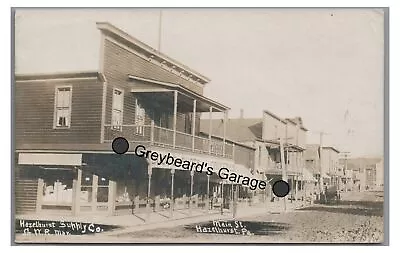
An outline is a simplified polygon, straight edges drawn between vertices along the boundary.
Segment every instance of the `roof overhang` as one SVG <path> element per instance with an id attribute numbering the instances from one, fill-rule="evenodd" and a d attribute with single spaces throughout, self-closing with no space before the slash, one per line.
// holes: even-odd
<path id="1" fill-rule="evenodd" d="M 264 113 L 278 120 L 284 124 L 287 124 L 286 120 L 283 119 L 279 117 L 271 112 L 267 110 L 263 110 L 263 114 Z"/>
<path id="2" fill-rule="evenodd" d="M 340 151 L 333 147 L 330 146 L 321 147 L 324 149 L 331 149 L 337 153 L 340 153 Z"/>
<path id="3" fill-rule="evenodd" d="M 218 111 L 222 112 L 230 109 L 230 108 L 215 101 L 211 99 L 194 92 L 178 84 L 171 83 L 157 80 L 140 77 L 133 75 L 128 75 L 129 79 L 134 80 L 145 82 L 152 84 L 152 86 L 146 87 L 141 87 L 140 89 L 132 88 L 131 92 L 151 93 L 152 92 L 171 92 L 177 90 L 182 94 L 193 99 L 195 99 L 199 102 L 201 102 L 211 106 Z"/>
<path id="4" fill-rule="evenodd" d="M 18 82 L 44 81 L 54 80 L 58 80 L 62 81 L 64 80 L 85 79 L 87 80 L 92 79 L 98 79 L 105 82 L 105 78 L 103 74 L 95 71 L 91 71 L 89 72 L 73 72 L 53 73 L 49 73 L 27 74 L 16 74 L 15 77 L 15 81 Z"/>

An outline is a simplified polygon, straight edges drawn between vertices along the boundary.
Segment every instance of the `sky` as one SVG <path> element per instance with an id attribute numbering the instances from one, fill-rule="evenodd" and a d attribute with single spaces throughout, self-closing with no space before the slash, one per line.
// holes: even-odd
<path id="1" fill-rule="evenodd" d="M 350 152 L 352 156 L 383 156 L 383 122 L 384 46 L 384 16 L 382 11 L 373 9 L 163 9 L 161 17 L 161 38 L 160 33 L 160 11 L 156 9 L 53 10 L 17 10 L 15 18 L 15 73 L 44 73 L 99 70 L 100 32 L 96 28 L 96 22 L 109 22 L 156 49 L 161 45 L 160 51 L 208 77 L 212 80 L 205 86 L 204 95 L 230 107 L 229 117 L 237 118 L 243 108 L 245 118 L 261 118 L 264 108 L 283 118 L 300 116 L 308 130 L 308 143 L 320 143 L 319 131 L 326 132 L 322 140 L 323 146 L 333 146 L 343 152 Z"/>

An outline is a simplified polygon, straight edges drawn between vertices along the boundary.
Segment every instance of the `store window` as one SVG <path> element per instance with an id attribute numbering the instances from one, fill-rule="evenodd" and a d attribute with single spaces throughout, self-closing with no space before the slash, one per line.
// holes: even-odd
<path id="1" fill-rule="evenodd" d="M 73 181 L 73 175 L 70 171 L 58 170 L 53 169 L 44 172 L 43 179 L 43 196 L 42 200 L 44 204 L 48 204 L 63 205 L 63 204 L 68 205 L 72 204 L 72 197 L 73 187 L 72 189 Z"/>
<path id="2" fill-rule="evenodd" d="M 93 174 L 83 171 L 82 174 L 81 186 L 80 197 L 80 202 L 83 203 L 92 203 L 93 199 Z"/>
<path id="3" fill-rule="evenodd" d="M 109 181 L 109 180 L 103 177 L 99 176 L 98 178 L 97 189 L 97 202 L 108 202 Z"/>

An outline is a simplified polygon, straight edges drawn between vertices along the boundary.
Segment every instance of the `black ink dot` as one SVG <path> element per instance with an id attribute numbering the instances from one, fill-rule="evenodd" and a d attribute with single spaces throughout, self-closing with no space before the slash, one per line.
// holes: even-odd
<path id="1" fill-rule="evenodd" d="M 334 16 L 334 14 L 331 14 L 331 16 Z"/>
<path id="2" fill-rule="evenodd" d="M 112 143 L 112 148 L 115 153 L 119 154 L 123 154 L 127 152 L 129 148 L 129 143 L 125 138 L 121 137 L 118 137 L 114 139 Z"/>
<path id="3" fill-rule="evenodd" d="M 273 185 L 273 193 L 278 197 L 284 197 L 289 193 L 290 189 L 289 185 L 286 181 L 282 180 L 277 180 Z"/>

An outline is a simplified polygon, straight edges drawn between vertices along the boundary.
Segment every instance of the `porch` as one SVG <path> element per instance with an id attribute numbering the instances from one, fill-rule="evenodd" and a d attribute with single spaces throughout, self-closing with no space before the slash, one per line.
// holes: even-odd
<path id="1" fill-rule="evenodd" d="M 230 158 L 234 158 L 234 144 L 226 142 L 225 134 L 229 108 L 198 93 L 192 91 L 178 84 L 165 82 L 129 75 L 129 79 L 132 85 L 128 95 L 123 98 L 129 100 L 124 102 L 127 111 L 123 114 L 126 119 L 118 118 L 115 120 L 111 117 L 111 122 L 107 120 L 102 126 L 102 138 L 101 142 L 110 142 L 117 137 L 125 137 L 129 142 L 133 142 L 172 149 L 190 151 L 194 153 L 201 153 L 219 157 Z M 223 136 L 219 139 L 212 137 L 212 119 L 215 114 L 223 115 Z M 203 114 L 207 114 L 209 121 L 209 132 L 208 136 L 200 136 L 200 118 Z"/>
<path id="2" fill-rule="evenodd" d="M 117 137 L 124 137 L 130 142 L 140 144 L 172 149 L 177 150 L 189 151 L 200 154 L 208 154 L 214 156 L 234 159 L 234 143 L 230 143 L 213 137 L 207 138 L 179 131 L 175 131 L 171 129 L 155 125 L 154 121 L 149 125 L 122 125 L 119 131 L 115 131 L 112 125 L 104 125 L 104 142 L 112 142 Z"/>

